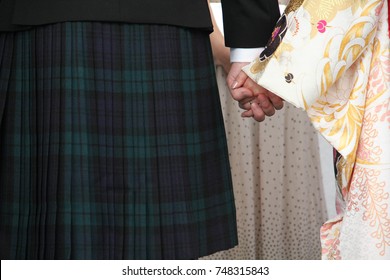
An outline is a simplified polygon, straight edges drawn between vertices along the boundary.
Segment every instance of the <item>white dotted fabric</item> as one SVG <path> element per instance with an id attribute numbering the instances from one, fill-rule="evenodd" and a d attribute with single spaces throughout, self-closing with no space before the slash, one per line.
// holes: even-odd
<path id="1" fill-rule="evenodd" d="M 258 123 L 251 119 L 243 119 L 240 115 L 242 111 L 231 97 L 225 82 L 225 75 L 221 67 L 217 67 L 217 74 L 227 134 L 237 210 L 237 222 L 239 237 L 239 245 L 235 248 L 206 257 L 205 259 L 320 259 L 321 255 L 319 228 L 327 218 L 323 191 L 319 153 L 318 137 L 305 112 L 286 103 L 284 109 L 262 123 Z"/>

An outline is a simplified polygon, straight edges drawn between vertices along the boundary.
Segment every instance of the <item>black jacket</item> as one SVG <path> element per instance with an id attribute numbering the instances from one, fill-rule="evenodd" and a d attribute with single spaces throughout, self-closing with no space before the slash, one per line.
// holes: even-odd
<path id="1" fill-rule="evenodd" d="M 32 26 L 67 21 L 96 21 L 117 22 L 140 23 L 165 24 L 197 28 L 212 29 L 212 25 L 208 8 L 207 0 L 0 0 L 0 31 L 11 31 L 29 28 Z"/>
<path id="2" fill-rule="evenodd" d="M 264 47 L 269 39 L 275 25 L 280 16 L 279 6 L 277 0 L 221 0 L 222 4 L 225 40 L 227 46 L 237 48 L 247 48 Z"/>

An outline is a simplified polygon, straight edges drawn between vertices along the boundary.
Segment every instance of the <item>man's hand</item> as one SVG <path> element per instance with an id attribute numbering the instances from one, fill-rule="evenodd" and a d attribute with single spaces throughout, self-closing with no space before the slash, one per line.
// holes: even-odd
<path id="1" fill-rule="evenodd" d="M 259 85 L 247 76 L 246 73 L 240 69 L 249 63 L 233 63 L 227 78 L 227 82 L 232 96 L 239 104 L 240 107 L 246 111 L 242 113 L 242 117 L 252 117 L 258 122 L 264 121 L 266 116 L 270 116 L 274 115 L 276 110 L 283 108 L 283 100 L 279 97 Z"/>

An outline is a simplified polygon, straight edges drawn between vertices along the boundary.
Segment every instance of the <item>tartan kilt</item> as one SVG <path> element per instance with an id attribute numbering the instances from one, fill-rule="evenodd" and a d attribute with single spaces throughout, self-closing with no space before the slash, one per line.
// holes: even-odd
<path id="1" fill-rule="evenodd" d="M 235 246 L 237 242 L 235 209 L 227 147 L 208 32 L 172 26 L 91 22 L 67 22 L 42 26 L 26 31 L 0 33 L 0 259 L 193 259 Z"/>

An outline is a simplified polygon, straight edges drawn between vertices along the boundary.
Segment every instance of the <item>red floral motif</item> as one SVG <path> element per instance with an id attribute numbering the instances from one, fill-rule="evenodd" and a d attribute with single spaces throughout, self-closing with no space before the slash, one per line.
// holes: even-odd
<path id="1" fill-rule="evenodd" d="M 354 210 L 355 212 L 363 211 L 363 221 L 369 222 L 369 224 L 373 229 L 371 237 L 377 240 L 376 248 L 377 247 L 381 256 L 384 256 L 390 245 L 390 218 L 388 214 L 388 210 L 389 206 L 387 202 L 389 199 L 390 195 L 386 190 L 386 182 L 377 180 L 381 174 L 381 170 L 369 169 L 356 165 L 354 172 L 354 177 L 352 181 L 348 200 L 348 211 Z M 363 130 L 360 144 L 357 152 L 358 158 L 366 162 L 379 163 L 383 152 L 381 148 L 375 145 L 373 140 L 377 137 L 378 133 L 373 124 L 378 122 L 377 111 L 375 115 L 370 113 L 365 116 L 365 125 Z M 359 209 L 358 205 L 362 206 Z"/>
<path id="2" fill-rule="evenodd" d="M 324 33 L 326 31 L 327 23 L 325 20 L 321 20 L 319 21 L 318 21 L 317 25 L 317 29 L 320 33 Z"/>
<path id="3" fill-rule="evenodd" d="M 342 220 L 336 220 L 338 221 L 329 222 L 325 223 L 321 228 L 322 251 L 322 255 L 327 257 L 326 258 L 326 259 L 331 260 L 341 260 L 340 252 L 339 248 L 340 242 L 339 238 L 340 236 L 340 232 L 338 228 Z"/>
<path id="4" fill-rule="evenodd" d="M 384 3 L 383 1 L 380 5 L 379 4 L 375 10 L 375 16 L 379 16 L 383 7 Z"/>
<path id="5" fill-rule="evenodd" d="M 378 57 L 374 57 L 372 67 L 369 78 L 369 89 L 367 93 L 367 99 L 375 99 L 375 96 L 379 93 L 383 93 L 389 90 L 388 86 L 390 82 L 390 62 L 388 58 L 390 54 L 390 50 L 386 50 L 385 52 L 379 53 Z M 390 129 L 390 100 L 387 100 L 375 107 L 375 113 L 377 113 L 380 118 L 380 122 L 387 122 Z M 381 44 L 377 39 L 374 43 L 375 52 L 379 52 Z"/>
<path id="6" fill-rule="evenodd" d="M 354 203 L 358 203 L 362 205 L 363 215 L 363 221 L 369 222 L 370 227 L 374 228 L 371 234 L 371 237 L 377 240 L 376 247 L 380 250 L 379 254 L 383 257 L 390 246 L 390 218 L 388 215 L 388 209 L 389 205 L 385 202 L 389 200 L 389 193 L 385 191 L 386 182 L 379 182 L 377 179 L 381 172 L 377 170 L 368 170 L 359 166 L 355 168 L 355 178 L 351 185 L 351 193 L 355 193 L 356 195 L 350 197 L 349 204 Z"/>
<path id="7" fill-rule="evenodd" d="M 272 33 L 271 37 L 271 41 L 274 41 L 275 39 L 278 35 L 281 29 L 281 27 L 276 27 Z"/>
<path id="8" fill-rule="evenodd" d="M 293 17 L 295 24 L 295 29 L 293 33 L 293 36 L 297 35 L 297 32 L 298 34 L 300 28 L 300 24 L 296 16 L 294 16 L 294 19 Z"/>

